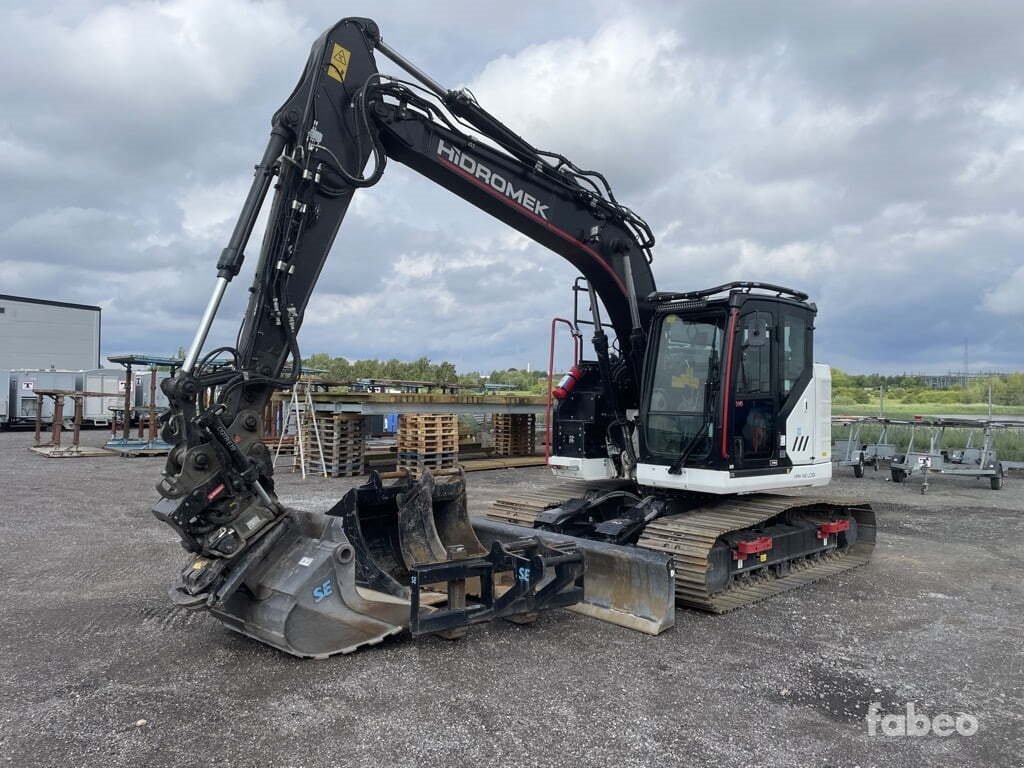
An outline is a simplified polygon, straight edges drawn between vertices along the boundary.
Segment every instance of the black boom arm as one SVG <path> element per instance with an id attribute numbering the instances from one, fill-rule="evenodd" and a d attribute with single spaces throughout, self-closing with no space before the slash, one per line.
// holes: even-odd
<path id="1" fill-rule="evenodd" d="M 649 264 L 653 237 L 645 222 L 617 201 L 600 173 L 582 170 L 560 155 L 537 150 L 481 108 L 467 91 L 447 91 L 383 43 L 374 21 L 345 18 L 316 40 L 300 82 L 272 119 L 271 136 L 233 234 L 218 263 L 217 283 L 181 371 L 163 386 L 172 404 L 162 434 L 172 444 L 154 513 L 177 529 L 186 548 L 205 557 L 231 560 L 269 530 L 282 513 L 274 495 L 270 456 L 260 440 L 260 413 L 274 391 L 294 383 L 302 369 L 297 337 L 310 296 L 356 189 L 377 183 L 390 157 L 410 167 L 568 260 L 584 275 L 605 306 L 634 389 L 651 311 L 647 297 L 656 290 Z M 275 190 L 238 345 L 201 352 L 227 284 L 239 272 L 254 223 L 272 184 Z M 412 83 L 379 74 L 373 52 L 387 56 L 420 82 Z M 216 392 L 211 405 L 201 393 Z"/>

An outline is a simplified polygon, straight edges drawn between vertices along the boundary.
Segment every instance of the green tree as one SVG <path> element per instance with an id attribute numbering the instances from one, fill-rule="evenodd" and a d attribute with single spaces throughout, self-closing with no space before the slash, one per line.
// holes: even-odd
<path id="1" fill-rule="evenodd" d="M 440 384 L 457 383 L 459 379 L 455 365 L 448 361 L 443 361 L 435 367 L 433 380 Z"/>

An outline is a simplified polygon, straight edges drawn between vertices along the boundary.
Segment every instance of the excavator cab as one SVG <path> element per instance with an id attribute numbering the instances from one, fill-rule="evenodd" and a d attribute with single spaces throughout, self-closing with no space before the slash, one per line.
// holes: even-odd
<path id="1" fill-rule="evenodd" d="M 816 310 L 803 293 L 772 285 L 742 282 L 694 292 L 653 294 L 654 320 L 649 339 L 638 424 L 641 459 L 637 474 L 658 475 L 655 485 L 722 493 L 736 492 L 736 480 L 767 476 L 792 477 L 799 462 L 827 465 L 827 456 L 814 455 L 811 443 L 822 422 L 814 416 L 828 402 L 818 390 L 828 382 L 827 366 L 816 385 L 813 361 L 813 320 Z"/>

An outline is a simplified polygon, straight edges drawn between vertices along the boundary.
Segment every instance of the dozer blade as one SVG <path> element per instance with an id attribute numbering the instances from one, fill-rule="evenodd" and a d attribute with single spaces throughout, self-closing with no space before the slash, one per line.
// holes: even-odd
<path id="1" fill-rule="evenodd" d="M 536 536 L 546 545 L 555 549 L 575 549 L 584 555 L 584 600 L 568 609 L 611 623 L 650 634 L 655 636 L 675 625 L 675 576 L 672 556 L 639 548 L 606 543 L 544 531 L 530 530 L 530 534 Z M 509 542 L 524 538 L 524 527 L 517 525 L 478 517 L 472 519 L 473 527 L 482 543 Z"/>

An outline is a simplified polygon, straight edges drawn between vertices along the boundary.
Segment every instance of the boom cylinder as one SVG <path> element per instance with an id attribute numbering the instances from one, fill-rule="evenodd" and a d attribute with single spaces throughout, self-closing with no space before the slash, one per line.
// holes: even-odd
<path id="1" fill-rule="evenodd" d="M 209 300 L 195 335 L 185 357 L 181 370 L 186 373 L 190 373 L 194 366 L 208 335 L 229 281 L 228 277 L 218 276 L 213 292 Z"/>

